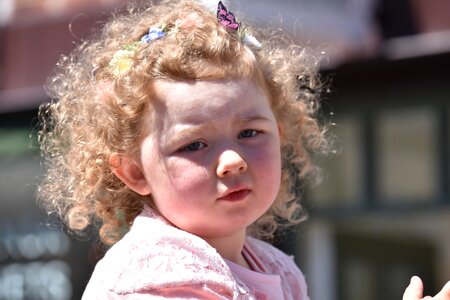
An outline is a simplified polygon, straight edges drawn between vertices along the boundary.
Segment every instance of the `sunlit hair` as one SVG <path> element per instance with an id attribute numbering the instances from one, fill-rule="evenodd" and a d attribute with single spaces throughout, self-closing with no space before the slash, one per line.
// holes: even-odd
<path id="1" fill-rule="evenodd" d="M 91 38 L 80 45 L 68 56 L 64 56 L 58 64 L 54 75 L 48 82 L 48 92 L 53 102 L 40 107 L 41 126 L 39 137 L 47 171 L 39 188 L 39 200 L 49 212 L 61 216 L 72 231 L 82 231 L 90 225 L 100 226 L 100 238 L 107 244 L 113 244 L 120 239 L 146 203 L 152 206 L 151 196 L 142 196 L 129 189 L 112 173 L 109 158 L 114 153 L 131 156 L 138 155 L 141 141 L 151 128 L 144 128 L 143 123 L 151 108 L 154 80 L 174 80 L 253 79 L 269 93 L 272 108 L 280 127 L 282 159 L 282 181 L 279 193 L 272 207 L 252 226 L 250 233 L 258 237 L 270 238 L 280 226 L 299 223 L 305 216 L 295 186 L 316 171 L 311 162 L 311 154 L 327 148 L 326 140 L 316 118 L 317 108 L 317 92 L 321 84 L 316 76 L 317 63 L 303 48 L 291 44 L 278 34 L 258 33 L 246 24 L 242 25 L 262 42 L 263 47 L 259 50 L 246 46 L 237 32 L 230 32 L 216 20 L 215 14 L 196 2 L 171 0 L 152 4 L 132 4 L 124 12 L 115 15 Z M 126 45 L 138 41 L 151 27 L 163 25 L 174 28 L 177 21 L 187 17 L 198 19 L 193 26 L 172 31 L 162 38 L 136 46 L 130 69 L 116 76 L 110 66 L 112 56 Z"/>

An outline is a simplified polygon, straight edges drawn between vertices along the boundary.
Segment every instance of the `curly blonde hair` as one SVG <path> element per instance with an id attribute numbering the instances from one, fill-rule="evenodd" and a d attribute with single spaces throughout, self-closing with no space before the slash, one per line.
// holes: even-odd
<path id="1" fill-rule="evenodd" d="M 317 61 L 304 49 L 289 42 L 278 33 L 274 34 L 255 32 L 246 24 L 240 25 L 263 43 L 262 49 L 255 49 L 244 44 L 239 33 L 231 32 L 218 22 L 216 16 L 196 1 L 171 0 L 148 4 L 132 3 L 123 12 L 116 14 L 89 39 L 80 44 L 70 55 L 62 57 L 47 85 L 48 94 L 54 101 L 40 107 L 41 126 L 39 133 L 42 154 L 45 160 L 46 172 L 38 190 L 40 202 L 49 213 L 54 213 L 61 217 L 72 231 L 82 231 L 91 224 L 98 224 L 100 237 L 105 244 L 113 244 L 121 239 L 134 219 L 142 210 L 145 203 L 151 204 L 151 196 L 141 196 L 130 189 L 112 173 L 109 158 L 113 153 L 137 155 L 144 135 L 143 117 L 151 104 L 154 80 L 203 80 L 244 78 L 254 80 L 269 91 L 271 106 L 281 129 L 282 179 L 279 193 L 273 205 L 252 227 L 251 234 L 260 237 L 271 237 L 280 226 L 297 223 L 304 219 L 305 214 L 295 195 L 296 182 L 314 173 L 315 169 L 311 161 L 311 153 L 328 148 L 323 131 L 317 120 L 317 90 L 322 87 L 317 75 Z M 200 20 L 191 27 L 175 30 L 160 39 L 136 46 L 131 57 L 130 68 L 117 75 L 110 65 L 113 55 L 127 45 L 134 44 L 152 27 L 176 28 L 177 21 L 187 17 Z"/>

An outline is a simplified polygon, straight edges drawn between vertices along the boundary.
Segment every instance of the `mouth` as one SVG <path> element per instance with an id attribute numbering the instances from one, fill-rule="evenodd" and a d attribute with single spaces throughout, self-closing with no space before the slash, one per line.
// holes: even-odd
<path id="1" fill-rule="evenodd" d="M 232 191 L 219 198 L 218 199 L 218 200 L 234 202 L 244 200 L 246 197 L 251 191 L 250 189 L 244 188 L 245 189 L 241 189 L 233 191 Z"/>

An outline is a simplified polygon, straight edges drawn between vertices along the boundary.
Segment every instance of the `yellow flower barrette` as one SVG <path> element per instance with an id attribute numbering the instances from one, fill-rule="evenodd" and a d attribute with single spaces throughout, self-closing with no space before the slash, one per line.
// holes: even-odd
<path id="1" fill-rule="evenodd" d="M 182 29 L 186 30 L 193 27 L 196 27 L 200 22 L 195 14 L 190 14 L 175 22 L 175 26 L 169 30 L 165 24 L 164 24 L 159 27 L 151 27 L 146 35 L 144 35 L 139 42 L 126 45 L 119 50 L 115 52 L 109 64 L 112 71 L 115 76 L 119 76 L 124 73 L 130 70 L 133 64 L 133 58 L 139 44 L 147 44 L 155 40 L 162 38 L 170 32 Z M 231 31 L 240 31 L 238 33 L 241 37 L 244 44 L 258 50 L 262 47 L 261 43 L 253 36 L 249 34 L 246 30 L 242 30 L 239 23 L 232 12 L 228 11 L 221 1 L 219 0 L 216 15 L 218 21 L 226 28 Z"/>
<path id="2" fill-rule="evenodd" d="M 143 36 L 139 42 L 134 43 L 125 45 L 123 48 L 115 52 L 109 64 L 112 69 L 113 75 L 118 76 L 128 71 L 131 67 L 133 63 L 133 57 L 140 42 L 141 43 L 149 43 L 154 40 L 162 38 L 166 33 L 165 25 L 160 27 L 151 27 L 148 33 Z"/>
<path id="3" fill-rule="evenodd" d="M 127 45 L 130 46 L 119 50 L 114 53 L 113 57 L 110 62 L 109 65 L 112 69 L 114 75 L 117 76 L 129 70 L 131 67 L 133 63 L 133 58 L 135 51 L 136 50 L 132 49 L 131 45 Z"/>

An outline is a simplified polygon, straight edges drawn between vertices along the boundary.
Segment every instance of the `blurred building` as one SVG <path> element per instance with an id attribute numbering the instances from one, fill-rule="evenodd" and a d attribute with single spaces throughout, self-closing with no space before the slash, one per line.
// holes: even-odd
<path id="1" fill-rule="evenodd" d="M 104 12 L 118 6 L 117 1 L 111 0 L 68 1 L 64 0 L 0 0 L 0 203 L 1 207 L 0 212 L 0 299 L 80 299 L 95 262 L 95 237 L 89 243 L 87 237 L 83 239 L 69 236 L 62 229 L 58 220 L 49 220 L 38 207 L 35 198 L 35 189 L 41 169 L 36 141 L 35 127 L 37 120 L 37 109 L 40 103 L 48 100 L 42 87 L 61 54 L 66 54 L 89 33 L 92 26 L 107 16 Z"/>
<path id="2" fill-rule="evenodd" d="M 450 66 L 450 57 L 447 52 L 428 56 L 392 60 L 381 58 L 344 65 L 334 69 L 333 95 L 323 103 L 325 112 L 331 113 L 330 133 L 336 135 L 339 154 L 319 161 L 323 168 L 323 183 L 320 187 L 310 190 L 308 206 L 311 212 L 310 222 L 306 224 L 306 238 L 301 241 L 301 253 L 305 254 L 312 290 L 319 295 L 313 299 L 401 299 L 402 292 L 412 275 L 419 275 L 425 280 L 426 290 L 430 293 L 434 292 L 450 279 L 450 223 L 449 176 L 450 76 L 447 71 Z M 324 282 L 328 282 L 330 289 L 323 289 Z"/>
<path id="3" fill-rule="evenodd" d="M 449 3 L 442 1 L 357 1 L 361 11 L 365 11 L 365 23 L 374 36 L 368 39 L 358 55 L 345 56 L 346 51 L 336 57 L 340 60 L 324 66 L 323 77 L 332 76 L 331 95 L 326 96 L 322 104 L 324 117 L 330 122 L 330 135 L 336 135 L 337 155 L 326 158 L 317 157 L 323 168 L 323 185 L 308 191 L 308 207 L 311 214 L 310 220 L 301 230 L 301 237 L 296 245 L 308 280 L 312 299 L 343 300 L 401 299 L 411 276 L 418 275 L 425 281 L 425 293 L 434 294 L 450 279 L 450 184 L 449 138 L 450 128 L 450 44 Z M 351 1 L 336 1 L 343 11 Z M 364 2 L 372 9 L 361 9 Z M 359 19 L 350 15 L 348 19 Z M 345 50 L 350 44 L 338 51 Z"/>
<path id="4" fill-rule="evenodd" d="M 411 276 L 420 275 L 425 281 L 427 292 L 436 292 L 450 277 L 450 167 L 450 84 L 450 2 L 443 0 L 304 0 L 292 1 L 246 0 L 239 3 L 231 2 L 232 7 L 240 9 L 256 23 L 286 28 L 297 41 L 314 49 L 322 59 L 323 78 L 331 78 L 332 93 L 326 95 L 323 104 L 323 117 L 331 123 L 328 130 L 336 136 L 338 154 L 327 158 L 318 157 L 318 162 L 323 168 L 323 184 L 316 188 L 307 190 L 307 207 L 310 212 L 310 220 L 301 226 L 299 237 L 283 246 L 289 252 L 294 253 L 306 275 L 312 299 L 322 300 L 383 299 L 399 299 Z M 56 227 L 56 221 L 46 219 L 37 207 L 35 199 L 35 183 L 41 171 L 33 131 L 38 105 L 47 100 L 43 85 L 60 55 L 67 52 L 90 32 L 90 27 L 109 15 L 105 13 L 123 4 L 122 0 L 1 0 L 0 5 L 0 205 L 0 299 L 79 299 L 92 269 L 96 253 L 91 241 L 74 239 Z"/>

